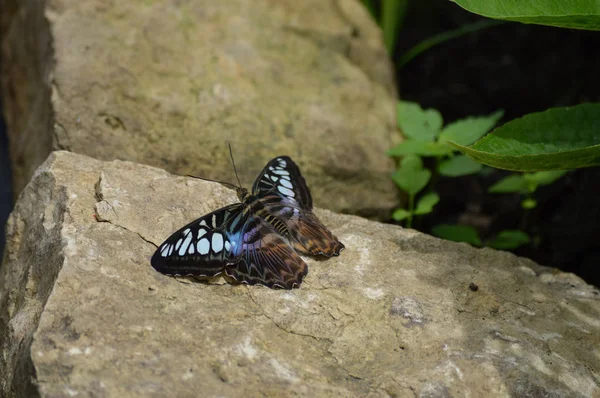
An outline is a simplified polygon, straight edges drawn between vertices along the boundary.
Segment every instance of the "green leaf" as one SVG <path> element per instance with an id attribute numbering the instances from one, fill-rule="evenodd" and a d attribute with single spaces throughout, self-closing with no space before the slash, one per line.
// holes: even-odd
<path id="1" fill-rule="evenodd" d="M 434 206 L 439 202 L 440 198 L 438 194 L 434 192 L 430 192 L 422 197 L 418 202 L 414 212 L 415 215 L 420 215 L 427 214 L 432 212 Z"/>
<path id="2" fill-rule="evenodd" d="M 408 210 L 400 208 L 396 210 L 395 210 L 392 216 L 393 219 L 397 221 L 401 221 L 409 217 L 411 214 Z"/>
<path id="3" fill-rule="evenodd" d="M 443 124 L 443 119 L 440 113 L 434 109 L 429 109 L 423 110 L 418 103 L 400 101 L 397 106 L 397 123 L 402 132 L 405 137 L 421 141 L 433 141 L 438 135 Z"/>
<path id="4" fill-rule="evenodd" d="M 537 202 L 535 199 L 531 198 L 526 198 L 521 202 L 521 206 L 525 209 L 529 210 L 534 208 L 537 206 Z"/>
<path id="5" fill-rule="evenodd" d="M 533 173 L 527 173 L 523 175 L 524 179 L 530 184 L 535 184 L 536 188 L 538 186 L 548 185 L 552 183 L 557 180 L 568 172 L 568 170 L 553 170 L 551 171 L 544 171 Z"/>
<path id="6" fill-rule="evenodd" d="M 537 113 L 533 113 L 507 123 L 471 146 L 467 147 L 452 142 L 448 143 L 476 161 L 501 169 L 520 171 L 562 170 L 600 165 L 600 103 L 594 103 L 562 108 L 555 108 Z"/>
<path id="7" fill-rule="evenodd" d="M 460 6 L 471 12 L 494 19 L 508 20 L 526 23 L 530 23 L 560 27 L 593 30 L 600 30 L 600 2 L 593 0 L 531 0 L 527 1 L 521 0 L 453 0 Z"/>
<path id="8" fill-rule="evenodd" d="M 393 54 L 395 42 L 397 37 L 397 33 L 403 21 L 408 1 L 409 0 L 382 0 L 381 5 L 382 5 L 381 24 L 384 36 L 384 42 L 389 54 Z"/>
<path id="9" fill-rule="evenodd" d="M 403 159 L 400 169 L 393 174 L 392 178 L 399 187 L 410 195 L 415 195 L 425 187 L 431 178 L 431 172 L 423 167 L 421 159 L 417 156 L 411 155 Z"/>
<path id="10" fill-rule="evenodd" d="M 475 246 L 481 246 L 481 241 L 478 234 L 477 230 L 472 227 L 464 225 L 452 225 L 443 224 L 432 227 L 432 233 L 436 236 L 445 239 L 457 242 L 465 242 Z"/>
<path id="11" fill-rule="evenodd" d="M 518 174 L 514 174 L 506 177 L 502 179 L 493 185 L 488 189 L 488 193 L 524 193 L 528 191 L 528 184 L 523 175 Z"/>
<path id="12" fill-rule="evenodd" d="M 516 230 L 504 230 L 499 233 L 489 245 L 491 247 L 496 249 L 505 250 L 512 250 L 530 242 L 530 238 L 529 235 L 522 231 Z"/>
<path id="13" fill-rule="evenodd" d="M 500 110 L 486 116 L 470 117 L 456 121 L 447 125 L 440 134 L 439 141 L 451 141 L 463 145 L 470 145 L 479 139 L 491 130 L 502 117 L 504 112 Z"/>
<path id="14" fill-rule="evenodd" d="M 446 144 L 433 141 L 422 141 L 411 139 L 407 139 L 394 148 L 388 151 L 388 155 L 393 156 L 402 156 L 412 154 L 429 157 L 449 155 L 453 152 L 453 148 Z"/>
<path id="15" fill-rule="evenodd" d="M 474 174 L 480 171 L 483 167 L 482 163 L 478 163 L 466 156 L 462 155 L 458 155 L 444 161 L 440 163 L 438 170 L 440 174 L 446 176 L 451 177 L 455 177 L 467 175 Z"/>

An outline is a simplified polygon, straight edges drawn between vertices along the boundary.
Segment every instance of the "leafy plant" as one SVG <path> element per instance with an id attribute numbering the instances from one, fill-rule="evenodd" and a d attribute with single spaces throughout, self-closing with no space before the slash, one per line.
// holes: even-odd
<path id="1" fill-rule="evenodd" d="M 512 121 L 497 129 L 491 134 L 472 145 L 468 146 L 455 141 L 450 144 L 474 160 L 497 168 L 520 171 L 562 170 L 600 165 L 600 103 L 589 103 L 575 106 L 549 109 L 543 112 L 533 113 Z M 515 0 L 489 0 L 484 2 L 476 0 L 454 0 L 458 5 L 474 13 L 498 20 L 506 20 L 568 28 L 600 30 L 600 6 L 597 1 L 579 0 L 564 1 L 546 0 L 527 1 Z"/>
<path id="2" fill-rule="evenodd" d="M 556 171 L 544 171 L 533 173 L 516 174 L 506 177 L 490 187 L 488 190 L 489 193 L 518 193 L 526 195 L 525 199 L 521 202 L 524 209 L 532 209 L 538 204 L 533 197 L 533 194 L 539 186 L 547 185 L 552 183 L 567 173 L 567 170 L 558 170 Z"/>
<path id="3" fill-rule="evenodd" d="M 519 230 L 505 230 L 501 231 L 492 239 L 486 242 L 482 242 L 478 232 L 475 228 L 465 225 L 453 225 L 443 224 L 432 227 L 432 233 L 441 238 L 458 242 L 465 242 L 477 247 L 486 246 L 502 250 L 513 250 L 521 246 L 530 242 L 531 240 L 528 234 Z"/>
<path id="4" fill-rule="evenodd" d="M 478 139 L 492 129 L 502 116 L 502 111 L 498 111 L 486 116 L 470 117 L 443 126 L 443 116 L 436 109 L 422 109 L 420 105 L 410 102 L 399 102 L 397 109 L 397 122 L 405 137 L 404 141 L 387 153 L 392 156 L 403 157 L 399 167 L 392 177 L 400 189 L 408 194 L 408 207 L 396 209 L 392 217 L 397 221 L 405 221 L 406 227 L 411 227 L 414 216 L 429 214 L 441 199 L 431 186 L 436 176 L 455 177 L 479 173 L 483 171 L 483 165 L 465 156 L 455 154 L 455 149 L 446 142 L 451 140 L 465 145 Z M 469 243 L 475 246 L 488 246 L 505 250 L 511 250 L 530 242 L 530 236 L 521 230 L 505 230 L 498 233 L 494 238 L 484 242 L 475 228 L 464 225 L 444 225 L 433 226 L 432 234 L 450 240 Z M 534 208 L 537 204 L 533 195 L 539 186 L 550 184 L 568 172 L 561 170 L 510 175 L 489 188 L 488 193 L 519 193 L 525 195 L 521 206 L 526 210 Z M 434 166 L 431 171 L 424 167 L 422 158 L 431 157 L 435 159 Z M 418 195 L 429 186 L 429 191 L 416 200 Z"/>
<path id="5" fill-rule="evenodd" d="M 445 140 L 452 139 L 465 144 L 473 142 L 490 130 L 502 116 L 502 110 L 489 115 L 481 117 L 469 117 L 449 124 L 444 127 L 442 115 L 435 109 L 422 109 L 420 105 L 412 102 L 399 102 L 397 109 L 397 119 L 398 125 L 406 137 L 404 141 L 387 153 L 392 156 L 404 156 L 399 169 L 392 177 L 398 186 L 408 194 L 408 207 L 399 209 L 394 212 L 393 218 L 398 221 L 406 220 L 406 226 L 411 228 L 413 216 L 431 213 L 434 207 L 440 200 L 439 195 L 432 191 L 428 192 L 415 203 L 416 195 L 426 187 L 434 175 L 453 177 L 475 174 L 481 170 L 483 166 L 467 157 L 462 155 L 455 155 L 456 150 L 447 144 Z M 433 172 L 424 168 L 421 157 L 435 157 L 436 165 Z"/>
<path id="6" fill-rule="evenodd" d="M 406 219 L 408 228 L 412 225 L 412 221 L 413 215 L 422 215 L 431 212 L 439 200 L 439 196 L 435 192 L 431 192 L 420 199 L 415 208 L 415 196 L 427 185 L 431 178 L 431 171 L 424 168 L 421 158 L 415 155 L 409 155 L 402 160 L 400 168 L 393 174 L 392 178 L 399 187 L 408 194 L 408 209 L 401 208 L 396 210 L 393 214 L 393 218 L 398 221 Z"/>

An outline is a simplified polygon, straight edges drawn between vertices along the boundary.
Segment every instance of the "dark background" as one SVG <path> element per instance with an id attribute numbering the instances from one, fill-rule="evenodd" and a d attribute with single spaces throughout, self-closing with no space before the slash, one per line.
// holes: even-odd
<path id="1" fill-rule="evenodd" d="M 11 180 L 10 167 L 8 155 L 8 146 L 4 122 L 3 121 L 2 113 L 0 111 L 0 263 L 3 255 L 5 243 L 5 224 L 12 207 L 12 201 Z M 2 103 L 0 99 L 0 109 L 2 109 Z"/>
<path id="2" fill-rule="evenodd" d="M 403 100 L 418 102 L 424 108 L 436 108 L 443 114 L 445 123 L 471 115 L 485 115 L 502 108 L 505 112 L 502 123 L 532 112 L 541 111 L 553 107 L 600 101 L 600 33 L 507 22 L 503 24 L 463 36 L 427 50 L 397 71 L 398 90 Z M 484 239 L 492 237 L 504 229 L 522 229 L 534 237 L 534 242 L 515 251 L 540 263 L 576 273 L 591 283 L 600 287 L 600 168 L 574 170 L 550 186 L 541 187 L 535 194 L 538 204 L 537 208 L 527 213 L 521 208 L 519 195 L 486 193 L 488 187 L 510 173 L 493 169 L 490 174 L 440 180 L 436 188 L 442 199 L 434 212 L 415 226 L 426 233 L 436 224 L 461 222 L 476 227 Z M 485 19 L 462 9 L 448 0 L 410 1 L 404 23 L 398 34 L 394 60 L 423 39 Z"/>

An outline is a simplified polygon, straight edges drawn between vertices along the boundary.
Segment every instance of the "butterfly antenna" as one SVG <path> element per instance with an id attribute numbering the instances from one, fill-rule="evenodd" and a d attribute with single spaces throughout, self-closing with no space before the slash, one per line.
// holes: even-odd
<path id="1" fill-rule="evenodd" d="M 234 169 L 235 174 L 240 188 L 242 187 L 242 185 L 239 178 L 234 160 L 234 158 L 232 152 L 232 148 L 230 143 L 228 143 L 228 144 L 230 155 Z"/>
<path id="2" fill-rule="evenodd" d="M 206 181 L 219 183 L 224 185 L 229 186 L 235 189 L 237 188 L 235 185 L 227 182 L 216 180 L 200 177 L 188 174 L 187 177 L 189 177 Z"/>

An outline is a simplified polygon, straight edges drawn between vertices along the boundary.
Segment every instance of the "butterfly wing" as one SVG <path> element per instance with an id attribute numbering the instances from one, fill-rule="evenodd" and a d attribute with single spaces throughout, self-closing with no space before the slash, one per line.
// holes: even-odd
<path id="1" fill-rule="evenodd" d="M 261 284 L 270 287 L 277 287 L 288 289 L 299 286 L 307 272 L 307 265 L 296 253 L 285 239 L 280 235 L 268 224 L 258 218 L 252 217 L 245 229 L 240 259 L 237 263 L 227 265 L 225 273 L 239 282 L 246 283 L 250 285 Z"/>
<path id="2" fill-rule="evenodd" d="M 216 276 L 225 271 L 227 275 L 242 283 L 252 284 L 261 284 L 271 287 L 280 287 L 288 289 L 299 286 L 307 272 L 307 265 L 294 251 L 286 240 L 277 234 L 270 226 L 251 214 L 247 206 L 239 203 L 218 210 L 202 217 L 181 228 L 158 247 L 151 260 L 151 264 L 157 271 L 169 275 L 198 276 L 209 277 Z"/>
<path id="3" fill-rule="evenodd" d="M 297 165 L 287 156 L 281 156 L 271 160 L 260 173 L 253 186 L 253 195 L 260 197 L 273 194 L 297 204 L 300 208 L 310 211 L 312 208 L 312 198 L 304 178 L 303 178 Z"/>
<path id="4" fill-rule="evenodd" d="M 286 223 L 294 248 L 301 253 L 311 255 L 338 256 L 344 246 L 318 219 L 312 212 L 312 200 L 309 188 L 301 174 L 298 166 L 288 156 L 281 156 L 271 160 L 265 167 L 255 182 L 253 188 L 253 194 L 260 197 L 264 205 L 270 213 Z"/>
<path id="5" fill-rule="evenodd" d="M 238 203 L 220 209 L 204 216 L 188 224 L 173 234 L 162 244 L 158 248 L 152 257 L 151 264 L 156 270 L 167 275 L 198 276 L 205 276 L 209 277 L 221 274 L 224 270 L 227 263 L 236 262 L 240 256 L 240 250 L 235 248 L 241 246 L 240 234 L 231 233 L 246 223 L 247 214 L 243 210 L 244 204 Z"/>

